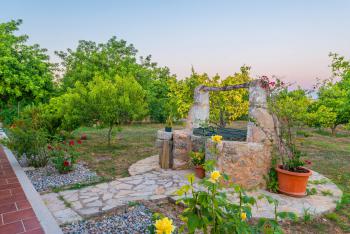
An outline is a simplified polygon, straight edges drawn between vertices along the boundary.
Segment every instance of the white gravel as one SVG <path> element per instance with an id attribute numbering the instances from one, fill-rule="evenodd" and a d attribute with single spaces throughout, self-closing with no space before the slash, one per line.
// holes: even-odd
<path id="1" fill-rule="evenodd" d="M 45 167 L 33 169 L 25 168 L 25 172 L 31 181 L 37 191 L 40 192 L 47 191 L 53 188 L 61 187 L 73 184 L 84 182 L 95 181 L 99 178 L 96 173 L 91 171 L 83 165 L 78 163 L 75 166 L 74 170 L 66 174 L 59 174 L 57 170 L 50 164 Z"/>
<path id="2" fill-rule="evenodd" d="M 105 215 L 101 217 L 93 219 L 85 220 L 70 224 L 62 227 L 62 231 L 67 234 L 95 234 L 99 233 L 110 234 L 134 234 L 149 233 L 148 228 L 152 223 L 152 212 L 143 205 L 138 205 L 133 207 L 129 207 L 125 213 L 116 215 Z"/>

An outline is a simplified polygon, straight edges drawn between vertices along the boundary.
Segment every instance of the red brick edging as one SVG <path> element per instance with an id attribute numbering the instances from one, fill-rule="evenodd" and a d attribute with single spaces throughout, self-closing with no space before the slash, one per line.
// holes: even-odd
<path id="1" fill-rule="evenodd" d="M 0 234 L 9 234 L 18 233 L 35 234 L 44 233 L 44 232 L 23 190 L 21 185 L 18 180 L 16 175 L 13 170 L 8 160 L 2 147 L 0 145 Z"/>

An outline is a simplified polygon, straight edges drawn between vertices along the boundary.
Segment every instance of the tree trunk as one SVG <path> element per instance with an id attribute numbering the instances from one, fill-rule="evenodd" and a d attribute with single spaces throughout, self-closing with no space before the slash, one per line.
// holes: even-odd
<path id="1" fill-rule="evenodd" d="M 108 146 L 110 146 L 111 138 L 112 131 L 113 125 L 111 125 L 109 126 L 108 135 Z"/>
<path id="2" fill-rule="evenodd" d="M 221 128 L 225 128 L 226 124 L 224 116 L 224 110 L 220 109 L 220 112 L 219 116 L 220 114 L 219 120 L 220 118 L 219 123 L 219 124 Z"/>
<path id="3" fill-rule="evenodd" d="M 335 125 L 331 127 L 331 130 L 332 136 L 336 136 L 336 129 L 337 125 Z"/>

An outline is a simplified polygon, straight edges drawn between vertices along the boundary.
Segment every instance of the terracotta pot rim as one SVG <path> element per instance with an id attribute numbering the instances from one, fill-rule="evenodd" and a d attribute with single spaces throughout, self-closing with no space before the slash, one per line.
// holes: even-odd
<path id="1" fill-rule="evenodd" d="M 304 177 L 308 177 L 312 175 L 312 171 L 310 169 L 303 167 L 299 167 L 302 168 L 308 171 L 309 172 L 304 173 L 298 172 L 292 172 L 281 168 L 282 166 L 283 165 L 279 165 L 276 167 L 276 171 L 280 172 L 281 173 L 295 176 Z"/>
<path id="2" fill-rule="evenodd" d="M 194 167 L 200 169 L 198 168 L 203 169 L 204 169 L 202 165 L 197 165 Z"/>

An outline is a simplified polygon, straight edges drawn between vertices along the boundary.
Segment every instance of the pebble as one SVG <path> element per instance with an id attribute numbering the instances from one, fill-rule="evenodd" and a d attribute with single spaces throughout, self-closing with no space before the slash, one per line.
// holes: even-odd
<path id="1" fill-rule="evenodd" d="M 66 174 L 60 174 L 52 165 L 48 165 L 44 167 L 27 170 L 25 172 L 31 181 L 34 187 L 38 192 L 42 192 L 47 191 L 53 188 L 61 187 L 73 184 L 84 182 L 95 181 L 99 178 L 96 173 L 91 171 L 83 165 L 78 163 L 75 166 L 74 170 Z"/>
<path id="2" fill-rule="evenodd" d="M 106 215 L 101 217 L 97 219 L 92 219 L 79 221 L 62 227 L 63 233 L 68 234 L 75 234 L 79 233 L 84 234 L 96 233 L 112 234 L 116 233 L 121 234 L 130 234 L 149 233 L 148 228 L 152 223 L 152 212 L 147 208 L 143 205 L 138 205 L 128 209 L 125 213 L 120 214 L 116 214 Z"/>

